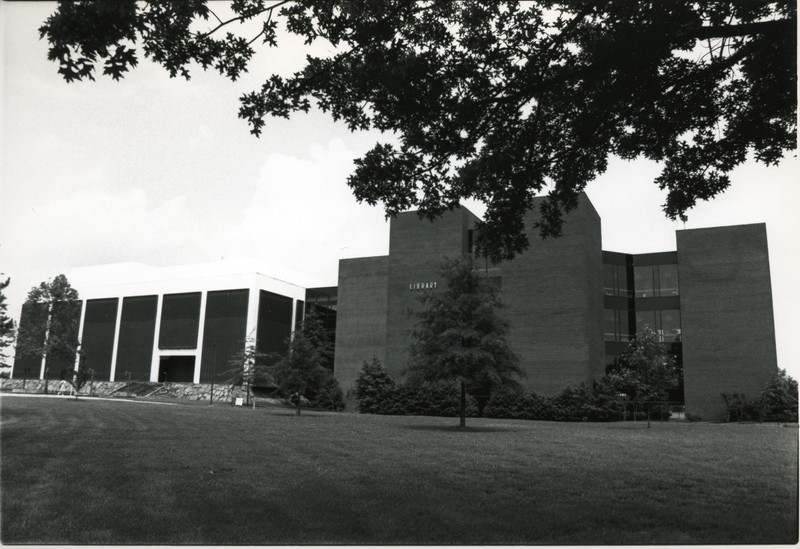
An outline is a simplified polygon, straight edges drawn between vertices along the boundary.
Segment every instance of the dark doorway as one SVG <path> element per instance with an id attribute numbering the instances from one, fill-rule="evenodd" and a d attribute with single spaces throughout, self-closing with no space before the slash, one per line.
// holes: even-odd
<path id="1" fill-rule="evenodd" d="M 160 359 L 158 382 L 193 382 L 194 376 L 195 360 L 195 356 L 162 356 Z"/>

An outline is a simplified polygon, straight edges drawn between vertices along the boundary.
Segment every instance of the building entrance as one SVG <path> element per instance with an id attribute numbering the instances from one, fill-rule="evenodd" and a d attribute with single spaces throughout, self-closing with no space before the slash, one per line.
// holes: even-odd
<path id="1" fill-rule="evenodd" d="M 160 359 L 158 382 L 193 382 L 194 378 L 195 356 L 162 356 Z"/>

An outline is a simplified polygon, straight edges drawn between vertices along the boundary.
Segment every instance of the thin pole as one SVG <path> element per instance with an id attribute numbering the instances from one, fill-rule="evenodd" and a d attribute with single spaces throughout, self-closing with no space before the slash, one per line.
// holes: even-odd
<path id="1" fill-rule="evenodd" d="M 211 382 L 210 401 L 210 406 L 213 406 L 214 387 L 214 383 L 216 375 L 216 343 L 214 343 L 213 348 L 213 353 L 212 376 Z"/>

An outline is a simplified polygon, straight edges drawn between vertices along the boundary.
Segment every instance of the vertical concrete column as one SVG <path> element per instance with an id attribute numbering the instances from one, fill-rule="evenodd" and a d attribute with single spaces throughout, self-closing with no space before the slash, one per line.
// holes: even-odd
<path id="1" fill-rule="evenodd" d="M 193 376 L 193 383 L 198 384 L 200 383 L 200 375 L 202 364 L 202 351 L 204 334 L 207 298 L 208 291 L 202 291 L 199 315 L 199 320 L 198 333 L 196 345 L 196 352 L 195 367 Z"/>
<path id="2" fill-rule="evenodd" d="M 245 336 L 246 338 L 245 346 L 251 339 L 254 344 L 257 334 L 258 312 L 260 291 L 258 285 L 257 275 L 249 290 L 248 299 L 248 307 L 247 312 Z"/>
<path id="3" fill-rule="evenodd" d="M 158 295 L 156 317 L 155 322 L 153 347 L 150 380 L 152 382 L 157 382 L 160 362 L 159 339 L 164 293 Z"/>
<path id="4" fill-rule="evenodd" d="M 89 300 L 83 299 L 81 305 L 81 313 L 79 322 L 78 339 L 78 351 L 75 358 L 74 370 L 78 371 L 80 364 L 80 353 L 82 346 L 83 334 L 86 314 L 87 302 Z"/>
<path id="5" fill-rule="evenodd" d="M 124 304 L 124 297 L 120 296 L 119 298 L 119 304 L 117 308 L 114 337 L 112 351 L 112 355 L 109 381 L 115 381 L 115 376 L 117 360 L 119 338 L 123 304 Z"/>
<path id="6" fill-rule="evenodd" d="M 295 328 L 297 321 L 297 304 L 298 300 L 292 298 L 292 302 L 291 325 L 291 336 L 293 340 Z"/>

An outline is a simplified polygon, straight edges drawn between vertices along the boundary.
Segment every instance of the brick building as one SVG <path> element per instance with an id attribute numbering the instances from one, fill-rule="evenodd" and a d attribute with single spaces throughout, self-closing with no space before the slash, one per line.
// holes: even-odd
<path id="1" fill-rule="evenodd" d="M 577 209 L 567 214 L 561 237 L 542 240 L 534 230 L 538 208 L 531 209 L 526 220 L 530 248 L 512 260 L 487 266 L 489 278 L 500 287 L 511 330 L 510 341 L 527 375 L 521 382 L 529 389 L 549 396 L 570 385 L 591 384 L 627 348 L 628 340 L 646 324 L 652 328 L 683 370 L 682 382 L 670 393 L 670 401 L 685 402 L 687 411 L 709 419 L 723 415 L 721 392 L 738 392 L 754 398 L 777 370 L 766 226 L 759 224 L 677 231 L 677 252 L 630 254 L 602 250 L 600 218 L 589 200 L 583 195 Z M 351 387 L 364 361 L 376 355 L 393 376 L 400 378 L 408 356 L 408 336 L 413 327 L 419 291 L 434 291 L 441 282 L 439 272 L 443 258 L 471 253 L 476 216 L 464 208 L 449 212 L 433 223 L 412 213 L 402 213 L 392 220 L 388 256 L 340 260 L 337 309 L 335 374 L 345 388 Z"/>
<path id="2" fill-rule="evenodd" d="M 538 209 L 534 208 L 526 218 L 530 248 L 510 261 L 481 267 L 501 290 L 511 328 L 510 341 L 527 375 L 521 382 L 530 390 L 553 395 L 569 385 L 588 384 L 603 374 L 643 325 L 649 325 L 682 367 L 682 383 L 672 391 L 671 400 L 685 403 L 687 411 L 710 419 L 723 414 L 720 392 L 738 392 L 753 397 L 761 391 L 777 368 L 766 228 L 763 224 L 677 231 L 677 251 L 642 254 L 628 254 L 602 250 L 600 217 L 584 195 L 577 209 L 566 215 L 561 237 L 543 240 L 533 231 Z M 122 283 L 112 269 L 94 268 L 97 285 L 74 284 L 83 298 L 78 326 L 86 361 L 102 380 L 146 379 L 206 383 L 225 367 L 249 335 L 263 352 L 285 351 L 286 339 L 310 305 L 320 311 L 335 343 L 334 373 L 345 391 L 351 387 L 364 361 L 377 356 L 394 377 L 401 378 L 421 292 L 438 291 L 442 259 L 472 253 L 476 216 L 461 207 L 430 223 L 409 211 L 391 220 L 389 255 L 339 260 L 338 286 L 312 287 L 253 272 L 208 272 L 198 267 L 153 268 Z M 66 366 L 46 357 L 17 358 L 12 377 L 58 377 Z M 22 311 L 20 328 L 43 312 L 29 306 Z"/>

